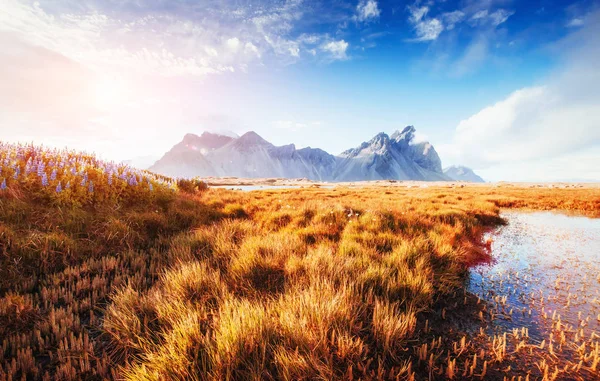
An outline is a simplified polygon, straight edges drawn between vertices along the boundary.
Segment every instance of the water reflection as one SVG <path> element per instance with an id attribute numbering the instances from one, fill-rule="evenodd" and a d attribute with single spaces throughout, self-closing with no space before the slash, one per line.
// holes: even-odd
<path id="1" fill-rule="evenodd" d="M 568 362 L 579 362 L 582 345 L 584 349 L 597 345 L 600 331 L 600 220 L 547 212 L 524 213 L 520 212 L 510 212 L 503 215 L 510 223 L 491 234 L 493 262 L 480 265 L 472 269 L 467 289 L 489 304 L 493 318 L 486 330 L 488 336 L 524 327 L 529 330 L 529 343 L 547 347 L 553 356 Z"/>

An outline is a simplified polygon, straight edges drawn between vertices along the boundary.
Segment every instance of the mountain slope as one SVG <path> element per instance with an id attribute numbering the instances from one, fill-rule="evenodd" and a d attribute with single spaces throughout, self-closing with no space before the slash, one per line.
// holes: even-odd
<path id="1" fill-rule="evenodd" d="M 181 142 L 176 145 L 154 164 L 148 169 L 154 172 L 165 174 L 176 177 L 215 176 L 216 174 L 211 163 L 203 156 L 216 149 L 223 147 L 235 139 L 233 137 L 206 132 L 200 136 L 193 134 L 186 134 Z"/>
<path id="2" fill-rule="evenodd" d="M 296 149 L 295 145 L 275 146 L 251 130 L 238 138 L 205 133 L 200 136 L 189 134 L 150 168 L 151 171 L 176 177 L 191 177 L 228 176 L 250 178 L 267 177 L 290 178 L 305 178 L 322 181 L 353 181 L 386 179 L 409 180 L 451 180 L 442 171 L 441 161 L 433 146 L 429 142 L 414 143 L 415 127 L 409 126 L 400 131 L 396 131 L 391 137 L 384 133 L 380 133 L 370 140 L 337 156 L 332 155 L 322 150 L 311 147 Z"/>
<path id="3" fill-rule="evenodd" d="M 342 181 L 372 180 L 385 179 L 410 180 L 423 180 L 432 181 L 449 179 L 442 172 L 440 159 L 432 145 L 426 142 L 413 144 L 415 130 L 414 126 L 408 126 L 404 130 L 395 132 L 391 137 L 384 133 L 380 133 L 368 142 L 362 143 L 359 147 L 345 151 L 340 155 L 343 159 L 337 170 L 335 180 Z"/>
<path id="4" fill-rule="evenodd" d="M 463 166 L 451 166 L 444 169 L 444 174 L 451 178 L 452 180 L 469 182 L 478 183 L 482 183 L 486 182 L 471 169 L 467 167 Z"/>

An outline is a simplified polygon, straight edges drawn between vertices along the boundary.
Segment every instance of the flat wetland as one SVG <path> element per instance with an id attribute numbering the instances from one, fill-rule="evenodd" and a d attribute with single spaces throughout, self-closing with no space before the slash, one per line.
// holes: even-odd
<path id="1" fill-rule="evenodd" d="M 56 157 L 57 152 L 9 147 L 0 153 L 2 178 L 10 179 L 0 195 L 0 380 L 105 379 L 152 380 L 415 380 L 441 379 L 580 380 L 600 378 L 600 279 L 599 246 L 600 188 L 596 185 L 485 184 L 390 182 L 337 185 L 331 189 L 308 183 L 299 188 L 263 189 L 249 192 L 204 188 L 200 183 L 172 180 L 145 172 L 131 173 L 125 168 L 111 168 L 89 157 Z M 43 185 L 31 164 L 58 168 Z M 72 185 L 59 193 L 55 189 L 59 183 Z"/>

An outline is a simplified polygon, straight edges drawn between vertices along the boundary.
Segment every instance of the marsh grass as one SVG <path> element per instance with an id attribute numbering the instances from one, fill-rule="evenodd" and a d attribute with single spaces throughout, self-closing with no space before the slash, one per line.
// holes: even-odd
<path id="1" fill-rule="evenodd" d="M 58 201 L 31 175 L 24 181 L 12 181 L 0 195 L 0 379 L 259 380 L 402 379 L 427 378 L 432 374 L 459 377 L 455 359 L 432 353 L 442 345 L 431 342 L 430 328 L 425 323 L 441 301 L 461 288 L 467 267 L 488 257 L 481 240 L 482 232 L 500 223 L 499 206 L 576 208 L 593 213 L 600 199 L 598 190 L 554 191 L 534 200 L 527 191 L 480 188 L 430 188 L 426 189 L 382 188 L 293 189 L 244 193 L 203 187 L 201 183 L 151 179 L 155 187 L 136 188 L 114 181 L 112 186 L 103 180 L 106 167 L 90 161 L 86 167 L 97 181 L 93 197 L 80 190 Z M 5 150 L 0 158 L 12 164 L 2 167 L 1 177 L 7 177 L 28 158 Z M 44 152 L 44 161 L 58 163 L 63 153 Z M 481 375 L 483 360 L 465 374 Z"/>

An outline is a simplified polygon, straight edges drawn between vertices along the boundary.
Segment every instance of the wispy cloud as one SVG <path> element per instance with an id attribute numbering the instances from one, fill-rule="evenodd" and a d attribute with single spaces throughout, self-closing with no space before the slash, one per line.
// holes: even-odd
<path id="1" fill-rule="evenodd" d="M 451 30 L 454 29 L 455 25 L 461 22 L 465 19 L 466 16 L 464 12 L 459 10 L 455 10 L 457 11 L 447 12 L 442 14 L 441 17 L 444 23 L 447 30 Z"/>
<path id="2" fill-rule="evenodd" d="M 304 55 L 310 56 L 321 51 L 326 53 L 326 60 L 332 57 L 329 50 L 316 50 L 305 41 L 301 40 L 296 30 L 305 15 L 305 5 L 299 0 L 258 4 L 240 8 L 229 2 L 211 3 L 200 9 L 191 3 L 183 10 L 182 4 L 176 3 L 159 5 L 147 0 L 140 0 L 144 5 L 126 12 L 105 8 L 102 2 L 96 3 L 85 2 L 76 10 L 65 10 L 63 1 L 26 2 L 14 0 L 3 0 L 3 11 L 0 15 L 0 31 L 8 31 L 30 44 L 51 50 L 77 62 L 92 68 L 124 70 L 168 76 L 187 75 L 199 76 L 246 69 L 249 65 L 267 60 L 280 60 L 286 63 L 293 63 Z M 363 4 L 360 16 L 370 20 L 378 15 L 377 3 L 371 4 L 372 0 Z M 346 57 L 338 48 L 335 58 Z M 323 32 L 318 38 L 322 41 L 328 38 Z M 125 9 L 130 3 L 123 3 Z"/>
<path id="3" fill-rule="evenodd" d="M 504 9 L 498 9 L 491 13 L 488 9 L 483 9 L 475 13 L 470 17 L 470 21 L 472 25 L 476 25 L 483 26 L 490 25 L 496 27 L 507 21 L 509 17 L 513 15 L 515 12 Z"/>
<path id="4" fill-rule="evenodd" d="M 331 41 L 321 44 L 320 48 L 323 52 L 327 52 L 332 60 L 344 60 L 349 59 L 346 52 L 348 48 L 349 43 L 344 40 L 339 40 L 337 41 Z"/>
<path id="5" fill-rule="evenodd" d="M 445 31 L 451 31 L 460 23 L 466 22 L 473 28 L 495 28 L 504 23 L 514 14 L 514 11 L 500 8 L 493 10 L 489 8 L 492 5 L 488 2 L 475 3 L 460 9 L 452 11 L 433 14 L 431 6 L 433 2 L 425 3 L 429 5 L 420 5 L 421 1 L 417 1 L 413 4 L 406 7 L 409 14 L 408 21 L 413 27 L 416 37 L 410 41 L 422 42 L 435 41 Z"/>
<path id="6" fill-rule="evenodd" d="M 408 10 L 410 14 L 409 19 L 413 26 L 417 37 L 411 41 L 418 41 L 416 42 L 432 41 L 437 39 L 444 29 L 442 22 L 436 18 L 432 18 L 426 17 L 430 9 L 426 6 L 421 7 L 413 6 L 409 6 Z"/>
<path id="7" fill-rule="evenodd" d="M 356 11 L 356 20 L 360 22 L 366 22 L 378 19 L 381 11 L 378 7 L 377 1 L 373 0 L 360 0 L 357 6 Z"/>
<path id="8" fill-rule="evenodd" d="M 584 25 L 585 24 L 584 19 L 579 17 L 576 17 L 572 19 L 565 25 L 568 27 L 580 27 Z"/>

